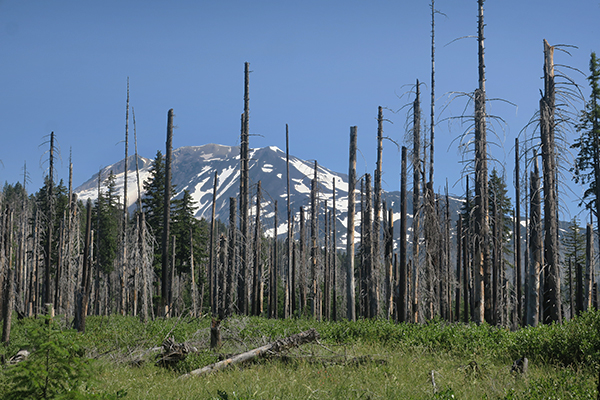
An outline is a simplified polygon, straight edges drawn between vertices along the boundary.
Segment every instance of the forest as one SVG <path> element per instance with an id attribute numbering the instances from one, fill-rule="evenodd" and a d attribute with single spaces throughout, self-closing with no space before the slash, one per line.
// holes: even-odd
<path id="1" fill-rule="evenodd" d="M 469 106 L 461 118 L 470 127 L 457 140 L 465 155 L 464 178 L 467 188 L 458 217 L 451 215 L 449 193 L 434 193 L 435 93 L 435 5 L 431 3 L 431 80 L 427 86 L 417 80 L 411 90 L 405 145 L 393 142 L 401 149 L 400 217 L 382 200 L 382 160 L 384 107 L 378 107 L 377 162 L 374 172 L 356 176 L 357 126 L 349 127 L 347 220 L 338 222 L 335 197 L 331 204 L 319 200 L 316 160 L 309 207 L 291 210 L 289 168 L 287 182 L 287 204 L 274 202 L 275 234 L 267 236 L 263 218 L 261 184 L 249 178 L 250 126 L 250 63 L 244 65 L 244 92 L 240 131 L 239 196 L 229 198 L 229 221 L 215 219 L 216 194 L 212 200 L 212 219 L 194 218 L 197 205 L 187 190 L 175 198 L 176 188 L 172 183 L 173 109 L 167 111 L 166 148 L 157 151 L 148 180 L 141 182 L 137 173 L 137 199 L 133 213 L 127 204 L 129 161 L 138 159 L 134 117 L 130 119 L 129 82 L 125 112 L 125 186 L 120 197 L 114 173 L 98 177 L 97 199 L 83 202 L 74 194 L 73 182 L 55 179 L 55 131 L 47 136 L 48 171 L 42 188 L 31 194 L 26 191 L 27 172 L 22 182 L 6 183 L 0 193 L 0 262 L 2 342 L 9 345 L 13 320 L 60 315 L 67 326 L 84 333 L 88 316 L 131 316 L 146 324 L 160 318 L 212 318 L 213 329 L 229 319 L 247 316 L 289 320 L 307 318 L 322 321 L 386 320 L 393 324 L 472 323 L 514 331 L 540 325 L 564 324 L 598 307 L 597 250 L 600 246 L 600 60 L 591 52 L 587 79 L 591 93 L 580 110 L 572 110 L 573 99 L 582 96 L 582 90 L 568 76 L 555 72 L 554 53 L 561 48 L 543 41 L 543 66 L 538 113 L 513 141 L 515 199 L 509 199 L 506 178 L 489 165 L 488 125 L 497 117 L 486 113 L 486 104 L 483 0 L 478 0 L 478 87 L 465 95 Z M 564 227 L 559 220 L 560 167 L 565 147 L 577 153 L 569 167 L 574 183 L 586 188 L 581 204 L 589 213 L 589 223 L 575 218 Z M 286 235 L 278 235 L 277 207 L 287 207 Z M 565 131 L 576 131 L 579 137 L 572 143 L 564 142 Z M 422 105 L 425 86 L 431 90 L 429 109 Z M 136 149 L 134 158 L 129 152 L 131 129 Z M 400 224 L 399 236 L 395 237 L 394 223 Z M 220 177 L 214 173 L 214 194 Z M 345 237 L 344 249 L 339 247 L 340 237 Z M 410 194 L 412 209 L 407 206 Z M 346 230 L 338 231 L 341 222 Z"/>

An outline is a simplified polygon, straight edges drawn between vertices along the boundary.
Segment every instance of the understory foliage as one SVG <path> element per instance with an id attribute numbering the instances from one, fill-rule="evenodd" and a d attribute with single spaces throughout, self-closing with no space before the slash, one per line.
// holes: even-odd
<path id="1" fill-rule="evenodd" d="M 304 386 L 325 385 L 317 398 L 346 398 L 349 392 L 343 388 L 347 383 L 337 374 L 358 374 L 365 380 L 354 384 L 368 391 L 384 382 L 390 385 L 383 397 L 402 395 L 410 384 L 402 368 L 411 368 L 421 372 L 422 386 L 428 388 L 429 373 L 438 373 L 436 391 L 417 398 L 469 398 L 473 392 L 465 392 L 464 385 L 496 385 L 493 398 L 519 399 L 568 398 L 596 398 L 595 382 L 600 364 L 600 312 L 590 311 L 562 324 L 543 325 L 514 331 L 489 325 L 451 323 L 438 319 L 425 324 L 397 324 L 383 319 L 333 322 L 302 318 L 281 320 L 236 316 L 224 320 L 221 325 L 224 347 L 218 350 L 209 349 L 210 322 L 208 318 L 184 317 L 149 321 L 144 324 L 135 318 L 116 315 L 108 317 L 89 317 L 85 335 L 61 327 L 60 318 L 49 324 L 45 319 L 26 318 L 15 323 L 12 342 L 0 351 L 7 358 L 24 348 L 33 352 L 28 359 L 14 366 L 4 366 L 0 375 L 0 399 L 53 398 L 118 398 L 133 390 L 143 390 L 128 381 L 147 380 L 148 390 L 164 385 L 167 391 L 181 385 L 186 396 L 159 394 L 152 398 L 295 398 L 303 393 L 301 388 L 283 395 L 281 381 L 271 377 L 280 373 L 293 381 L 306 381 Z M 237 354 L 313 327 L 320 333 L 320 343 L 287 358 L 262 361 L 247 367 L 217 374 L 213 378 L 180 383 L 174 379 L 181 374 L 217 361 L 225 354 Z M 171 369 L 163 370 L 154 365 L 155 353 L 148 350 L 160 345 L 166 337 L 195 346 L 199 351 Z M 513 361 L 527 356 L 532 371 L 527 378 L 511 377 L 510 367 Z M 238 378 L 247 384 L 248 379 L 257 379 L 257 391 L 236 388 Z M 192 396 L 187 385 L 205 386 L 203 382 L 218 385 L 216 389 L 204 388 Z M 349 364 L 331 364 L 331 360 L 348 359 L 355 360 Z"/>

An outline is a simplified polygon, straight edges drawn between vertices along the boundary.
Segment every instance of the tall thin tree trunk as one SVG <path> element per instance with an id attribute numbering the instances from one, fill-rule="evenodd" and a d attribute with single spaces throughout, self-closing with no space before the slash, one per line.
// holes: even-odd
<path id="1" fill-rule="evenodd" d="M 354 219 L 355 215 L 355 196 L 356 170 L 357 126 L 350 127 L 350 147 L 348 185 L 348 211 L 347 215 L 348 219 L 347 230 L 347 252 L 346 281 L 347 315 L 347 319 L 351 321 L 356 321 L 355 298 L 354 260 L 355 245 L 354 242 L 355 223 Z"/>
<path id="2" fill-rule="evenodd" d="M 515 239 L 515 257 L 516 261 L 515 265 L 516 271 L 516 309 L 517 321 L 519 325 L 522 325 L 524 321 L 523 317 L 522 294 L 522 270 L 521 247 L 521 238 L 520 205 L 521 201 L 520 192 L 520 164 L 519 143 L 519 139 L 515 137 L 515 206 L 516 210 L 515 215 L 516 222 Z"/>
<path id="3" fill-rule="evenodd" d="M 318 169 L 317 163 L 315 160 L 314 171 L 314 177 L 311 183 L 311 279 L 310 287 L 311 291 L 311 314 L 313 317 L 318 319 L 318 298 L 317 269 L 318 248 L 317 243 L 318 238 L 317 223 L 317 212 L 318 208 L 317 201 L 317 167 Z"/>
<path id="4" fill-rule="evenodd" d="M 241 256 L 240 273 L 238 277 L 238 309 L 241 314 L 248 314 L 248 286 L 246 283 L 250 261 L 248 249 L 249 233 L 248 225 L 249 187 L 249 89 L 249 63 L 245 62 L 244 99 L 244 110 L 242 122 L 242 131 L 240 145 L 240 158 L 241 166 L 240 189 L 240 209 L 241 243 Z"/>
<path id="5" fill-rule="evenodd" d="M 304 207 L 300 206 L 300 238 L 299 251 L 300 255 L 299 270 L 300 303 L 300 309 L 301 313 L 305 313 L 307 306 L 307 289 L 306 285 L 307 279 L 306 251 L 306 230 Z"/>
<path id="6" fill-rule="evenodd" d="M 331 266 L 333 274 L 332 275 L 332 317 L 333 321 L 337 321 L 337 241 L 336 228 L 337 224 L 336 203 L 336 194 L 335 177 L 332 182 L 333 188 L 333 196 L 332 203 L 333 201 L 332 220 L 332 264 Z"/>
<path id="7" fill-rule="evenodd" d="M 162 258 L 161 307 L 161 312 L 164 317 L 169 314 L 171 305 L 168 301 L 170 294 L 169 267 L 169 253 L 168 242 L 170 235 L 170 212 L 171 190 L 171 174 L 172 152 L 173 120 L 173 109 L 168 110 L 166 150 L 165 169 L 165 188 L 164 195 L 163 218 L 162 247 L 161 245 Z"/>
<path id="8" fill-rule="evenodd" d="M 285 298 L 284 305 L 284 319 L 289 317 L 295 312 L 295 301 L 294 297 L 295 291 L 292 283 L 294 274 L 292 260 L 292 243 L 293 239 L 292 235 L 293 227 L 293 223 L 291 211 L 290 186 L 289 159 L 289 131 L 288 124 L 286 124 L 286 166 L 287 194 L 286 196 L 287 206 L 287 262 L 286 271 L 284 275 L 284 294 Z"/>
<path id="9" fill-rule="evenodd" d="M 8 204 L 6 212 L 8 213 L 7 224 L 4 228 L 6 237 L 6 242 L 7 246 L 6 253 L 6 276 L 4 284 L 5 289 L 2 313 L 3 317 L 2 343 L 8 345 L 10 340 L 10 336 L 12 321 L 12 315 L 15 303 L 15 268 L 12 262 L 13 254 L 13 212 Z"/>
<path id="10" fill-rule="evenodd" d="M 593 246 L 593 228 L 590 222 L 586 226 L 586 266 L 585 289 L 585 293 L 584 310 L 590 310 L 592 306 L 593 282 L 594 251 Z"/>
<path id="11" fill-rule="evenodd" d="M 363 237 L 361 241 L 361 245 L 364 249 L 367 292 L 367 301 L 368 306 L 366 309 L 368 318 L 376 318 L 378 314 L 377 293 L 377 279 L 373 263 L 373 229 L 371 209 L 372 209 L 371 176 L 370 174 L 365 174 L 365 199 L 364 222 L 364 228 Z"/>
<path id="12" fill-rule="evenodd" d="M 278 224 L 278 203 L 276 200 L 274 203 L 274 228 L 273 247 L 273 251 L 271 259 L 271 280 L 270 278 L 271 286 L 270 301 L 271 305 L 270 310 L 270 314 L 271 318 L 278 318 L 278 298 L 277 294 L 278 284 L 278 268 L 277 255 L 278 257 L 277 248 Z"/>
<path id="13" fill-rule="evenodd" d="M 125 280 L 128 261 L 127 258 L 127 236 L 128 214 L 128 139 L 129 117 L 129 78 L 127 78 L 127 89 L 126 112 L 125 137 L 124 181 L 123 208 L 122 235 L 121 233 L 122 258 L 121 262 L 120 279 L 121 292 L 120 295 L 120 304 L 119 308 L 122 315 L 126 315 L 126 289 Z"/>
<path id="14" fill-rule="evenodd" d="M 49 303 L 51 299 L 51 268 L 53 232 L 54 214 L 54 190 L 53 186 L 54 164 L 54 132 L 51 132 L 50 137 L 49 169 L 48 178 L 48 189 L 47 193 L 49 205 L 49 210 L 47 230 L 47 236 L 46 234 L 47 244 L 45 259 L 44 284 L 43 303 Z"/>
<path id="15" fill-rule="evenodd" d="M 557 213 L 558 205 L 558 200 L 556 188 L 556 162 L 554 133 L 555 129 L 554 115 L 555 111 L 555 95 L 553 49 L 544 39 L 544 95 L 540 103 L 540 131 L 542 146 L 542 164 L 544 184 L 544 257 L 546 267 L 544 277 L 544 323 L 562 322 L 561 308 L 560 287 L 559 250 Z"/>
<path id="16" fill-rule="evenodd" d="M 399 284 L 397 313 L 399 322 L 406 322 L 406 306 L 407 290 L 407 237 L 406 239 L 407 228 L 407 148 L 403 146 L 401 154 L 401 181 L 400 204 L 400 235 L 399 250 L 400 254 L 399 265 L 399 275 L 398 286 Z M 393 222 L 390 225 L 390 234 L 393 238 Z M 393 213 L 390 213 L 390 221 L 393 221 L 393 217 Z"/>
<path id="17" fill-rule="evenodd" d="M 412 280 L 413 278 L 412 287 L 413 293 L 411 299 L 411 309 L 412 307 L 411 320 L 414 323 L 418 323 L 418 309 L 419 305 L 418 300 L 418 292 L 420 245 L 420 191 L 421 169 L 420 148 L 421 150 L 420 137 L 420 113 L 419 82 L 417 79 L 416 84 L 416 97 L 413 106 L 413 153 L 412 157 L 413 165 L 413 207 L 412 212 L 413 216 L 412 237 Z"/>
<path id="18" fill-rule="evenodd" d="M 233 305 L 234 293 L 234 278 L 237 272 L 237 239 L 236 222 L 237 200 L 235 197 L 230 197 L 229 233 L 228 248 L 228 259 L 229 261 L 227 265 L 227 289 L 225 305 L 227 316 L 231 315 Z"/>
<path id="19" fill-rule="evenodd" d="M 260 220 L 261 208 L 260 204 L 261 196 L 261 181 L 259 180 L 257 184 L 256 201 L 256 209 L 254 243 L 254 264 L 253 273 L 254 271 L 253 280 L 253 295 L 252 314 L 257 316 L 262 313 L 262 300 L 261 296 L 263 283 L 262 280 L 261 247 L 261 235 Z"/>
<path id="20" fill-rule="evenodd" d="M 375 294 L 376 302 L 379 303 L 379 288 L 377 284 L 377 279 L 380 267 L 380 256 L 381 252 L 380 245 L 381 217 L 381 200 L 382 158 L 383 124 L 383 116 L 382 107 L 379 105 L 378 112 L 378 116 L 377 120 L 378 124 L 377 135 L 377 157 L 376 170 L 374 176 L 373 222 L 372 235 L 373 250 L 372 251 L 372 262 L 373 276 L 375 279 Z M 385 307 L 386 305 L 390 306 L 390 303 L 382 305 Z"/>
<path id="21" fill-rule="evenodd" d="M 211 310 L 214 316 L 215 315 L 219 306 L 216 302 L 218 289 L 215 284 L 216 280 L 215 278 L 216 274 L 214 258 L 215 227 L 216 200 L 218 179 L 218 173 L 215 169 L 211 212 L 211 221 L 209 237 L 209 252 L 208 277 L 210 298 Z"/>
<path id="22" fill-rule="evenodd" d="M 528 303 L 527 306 L 527 324 L 531 326 L 537 326 L 539 319 L 539 302 L 540 274 L 542 262 L 542 242 L 541 219 L 540 183 L 537 156 L 534 159 L 534 170 L 531 175 L 530 184 L 530 227 L 529 252 L 530 256 L 529 267 Z"/>

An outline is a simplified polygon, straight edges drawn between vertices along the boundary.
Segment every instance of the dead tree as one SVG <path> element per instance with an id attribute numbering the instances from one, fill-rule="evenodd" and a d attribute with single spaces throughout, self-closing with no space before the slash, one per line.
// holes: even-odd
<path id="1" fill-rule="evenodd" d="M 475 91 L 475 190 L 474 233 L 475 238 L 474 249 L 474 278 L 475 313 L 474 318 L 476 323 L 491 322 L 492 316 L 492 307 L 491 299 L 492 293 L 490 273 L 489 246 L 489 216 L 487 152 L 486 117 L 486 106 L 484 48 L 483 0 L 478 0 L 479 15 L 478 20 L 478 55 L 479 87 Z"/>
<path id="2" fill-rule="evenodd" d="M 406 303 L 407 295 L 407 237 L 406 239 L 407 230 L 407 148 L 403 146 L 401 156 L 401 182 L 400 205 L 400 224 L 399 261 L 398 298 L 397 313 L 399 322 L 405 322 L 407 305 Z M 390 215 L 390 234 L 393 238 L 393 212 Z"/>
<path id="3" fill-rule="evenodd" d="M 76 316 L 74 323 L 76 329 L 80 332 L 85 332 L 86 319 L 88 308 L 89 297 L 91 290 L 91 259 L 90 255 L 91 243 L 91 202 L 89 199 L 86 206 L 86 224 L 85 239 L 83 259 L 82 274 L 80 290 L 78 294 L 78 302 Z"/>
<path id="4" fill-rule="evenodd" d="M 367 307 L 366 309 L 368 318 L 376 318 L 378 314 L 378 282 L 374 264 L 373 239 L 373 226 L 371 216 L 372 203 L 371 182 L 371 178 L 370 174 L 366 174 L 365 179 L 365 190 L 364 231 L 361 240 L 361 246 L 363 249 L 365 260 L 365 265 L 367 288 Z"/>
<path id="5" fill-rule="evenodd" d="M 377 124 L 378 122 L 377 135 L 377 158 L 376 169 L 374 175 L 374 188 L 373 211 L 372 241 L 373 245 L 372 256 L 373 254 L 372 262 L 373 276 L 377 277 L 379 272 L 380 258 L 381 253 L 380 248 L 381 213 L 381 200 L 382 158 L 382 152 L 383 148 L 382 144 L 383 138 L 383 116 L 382 107 L 379 106 L 378 111 Z M 387 303 L 388 307 L 391 303 Z"/>
<path id="6" fill-rule="evenodd" d="M 228 251 L 227 276 L 227 289 L 225 298 L 225 302 L 226 316 L 231 315 L 233 305 L 234 293 L 234 278 L 237 272 L 237 239 L 236 222 L 237 200 L 235 197 L 230 197 L 229 230 Z"/>
<path id="7" fill-rule="evenodd" d="M 260 204 L 261 194 L 261 181 L 259 180 L 257 184 L 256 203 L 256 213 L 254 241 L 254 257 L 253 280 L 253 291 L 252 314 L 257 316 L 262 313 L 262 275 L 261 252 L 261 241 L 260 218 L 261 208 Z"/>
<path id="8" fill-rule="evenodd" d="M 332 226 L 332 266 L 331 264 L 332 272 L 332 317 L 333 321 L 337 321 L 337 270 L 337 241 L 336 228 L 337 224 L 336 209 L 336 194 L 335 177 L 332 182 L 333 188 L 333 198 L 332 200 L 333 206 L 331 222 Z"/>
<path id="9" fill-rule="evenodd" d="M 276 319 L 278 316 L 278 295 L 277 297 L 278 281 L 277 245 L 278 227 L 278 203 L 276 200 L 274 203 L 274 225 L 273 248 L 271 260 L 270 288 L 270 297 L 269 295 L 270 304 L 269 311 L 270 317 Z"/>
<path id="10" fill-rule="evenodd" d="M 166 150 L 165 169 L 165 182 L 164 195 L 163 218 L 162 245 L 161 247 L 162 261 L 161 304 L 161 312 L 164 317 L 169 314 L 171 305 L 168 301 L 170 294 L 169 265 L 169 255 L 168 242 L 170 235 L 170 210 L 171 194 L 172 190 L 171 185 L 172 142 L 173 130 L 173 109 L 168 110 Z"/>
<path id="11" fill-rule="evenodd" d="M 347 240 L 347 255 L 346 278 L 347 315 L 347 319 L 351 321 L 356 321 L 355 298 L 354 260 L 355 245 L 354 242 L 355 195 L 356 171 L 357 126 L 350 127 L 350 147 L 348 185 L 348 209 Z"/>
<path id="12" fill-rule="evenodd" d="M 294 274 L 293 275 L 292 252 L 292 245 L 293 237 L 292 239 L 293 223 L 291 211 L 290 188 L 289 157 L 289 133 L 288 124 L 286 124 L 286 163 L 287 195 L 286 197 L 287 205 L 287 261 L 286 270 L 284 274 L 284 318 L 287 318 L 292 315 L 295 310 L 294 303 L 295 303 L 293 294 L 295 293 L 294 287 L 292 283 Z"/>
<path id="13" fill-rule="evenodd" d="M 249 196 L 249 96 L 249 63 L 245 62 L 244 99 L 244 111 L 242 119 L 242 128 L 240 144 L 240 161 L 241 165 L 240 188 L 240 220 L 241 242 L 241 257 L 240 272 L 238 278 L 238 309 L 241 314 L 248 314 L 248 306 L 247 302 L 248 296 L 248 292 L 246 282 L 250 261 L 248 249 L 249 231 L 248 227 L 249 223 L 248 218 Z"/>
<path id="14" fill-rule="evenodd" d="M 539 301 L 540 275 L 542 263 L 542 238 L 541 215 L 540 182 L 537 155 L 534 158 L 534 170 L 531 175 L 530 184 L 530 221 L 529 226 L 530 230 L 529 237 L 529 253 L 530 255 L 528 276 L 529 274 L 528 294 L 527 298 L 528 302 L 527 307 L 527 325 L 533 326 L 537 326 L 539 319 Z"/>
<path id="15" fill-rule="evenodd" d="M 5 266 L 6 272 L 4 284 L 4 295 L 2 311 L 3 319 L 2 344 L 8 345 L 10 340 L 10 336 L 12 321 L 12 315 L 15 303 L 15 268 L 12 262 L 13 256 L 13 211 L 8 203 L 6 211 L 7 216 L 6 219 L 7 223 L 4 227 L 5 243 L 6 243 L 5 250 L 6 254 L 5 261 Z"/>
<path id="16" fill-rule="evenodd" d="M 122 315 L 126 315 L 126 287 L 125 283 L 127 264 L 127 237 L 128 215 L 128 140 L 129 118 L 129 78 L 127 78 L 127 89 L 126 112 L 125 139 L 124 177 L 123 214 L 121 240 L 122 252 L 121 257 L 122 255 L 120 274 L 121 298 L 119 310 Z"/>
<path id="17" fill-rule="evenodd" d="M 306 285 L 307 281 L 306 249 L 306 227 L 305 218 L 304 207 L 300 206 L 300 227 L 299 250 L 299 258 L 300 258 L 298 275 L 299 275 L 300 309 L 301 313 L 306 312 L 307 306 L 307 289 Z"/>
<path id="18" fill-rule="evenodd" d="M 55 212 L 53 179 L 54 171 L 54 152 L 55 148 L 54 143 L 55 137 L 53 132 L 51 132 L 50 137 L 49 167 L 47 186 L 48 185 L 47 191 L 48 207 L 49 212 L 47 217 L 46 246 L 45 261 L 44 280 L 43 303 L 46 304 L 50 302 L 51 296 L 51 273 L 52 265 L 51 267 L 53 235 L 54 213 Z"/>
<path id="19" fill-rule="evenodd" d="M 317 265 L 318 252 L 317 239 L 318 241 L 317 212 L 318 208 L 317 201 L 317 188 L 318 184 L 317 177 L 317 161 L 315 161 L 314 170 L 314 177 L 311 183 L 311 279 L 310 287 L 311 291 L 311 314 L 313 317 L 318 319 L 318 312 L 319 308 L 318 303 Z"/>
<path id="20" fill-rule="evenodd" d="M 412 286 L 411 306 L 412 310 L 411 315 L 411 320 L 414 324 L 418 322 L 418 309 L 419 305 L 418 300 L 419 275 L 420 239 L 420 191 L 421 167 L 420 148 L 421 150 L 420 138 L 421 134 L 420 129 L 420 113 L 419 81 L 417 79 L 416 84 L 416 97 L 413 103 L 413 152 L 412 156 L 413 172 L 413 207 L 412 211 L 413 215 L 412 238 L 412 265 L 413 269 L 412 274 L 413 281 Z"/>
<path id="21" fill-rule="evenodd" d="M 544 185 L 544 258 L 546 267 L 544 277 L 544 323 L 562 322 L 561 308 L 558 226 L 557 214 L 558 206 L 556 174 L 557 167 L 555 149 L 555 97 L 554 64 L 553 58 L 554 48 L 544 39 L 544 95 L 540 102 L 540 133 L 542 145 L 542 166 Z"/>
<path id="22" fill-rule="evenodd" d="M 327 200 L 325 200 L 324 205 L 324 246 L 323 291 L 323 306 L 324 318 L 329 321 L 331 316 L 330 313 L 330 295 L 331 291 L 330 280 L 330 248 L 329 250 L 330 242 L 329 244 L 330 236 L 330 213 L 328 209 Z"/>
<path id="23" fill-rule="evenodd" d="M 593 270 L 594 262 L 593 229 L 592 224 L 588 223 L 586 226 L 586 266 L 585 289 L 585 293 L 584 310 L 590 310 L 592 306 L 593 292 Z"/>
<path id="24" fill-rule="evenodd" d="M 517 322 L 520 326 L 524 322 L 523 318 L 522 293 L 522 270 L 521 247 L 521 233 L 520 210 L 520 168 L 519 139 L 515 137 L 515 218 L 516 222 L 515 235 L 515 256 L 516 264 L 515 262 L 516 274 L 516 314 Z"/>
<path id="25" fill-rule="evenodd" d="M 209 259 L 207 279 L 209 283 L 209 289 L 211 306 L 211 310 L 214 316 L 218 306 L 215 304 L 216 294 L 215 278 L 216 274 L 215 270 L 214 253 L 215 231 L 215 223 L 216 201 L 218 178 L 218 172 L 215 170 L 211 211 L 211 220 L 209 236 Z"/>

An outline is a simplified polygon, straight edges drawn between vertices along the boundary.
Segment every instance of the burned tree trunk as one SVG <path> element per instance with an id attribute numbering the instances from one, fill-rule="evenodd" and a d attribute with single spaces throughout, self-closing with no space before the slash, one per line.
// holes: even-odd
<path id="1" fill-rule="evenodd" d="M 126 315 L 126 284 L 125 286 L 127 263 L 127 237 L 128 215 L 128 139 L 129 117 L 129 78 L 127 78 L 127 89 L 126 112 L 125 137 L 125 147 L 124 170 L 123 214 L 121 238 L 121 245 L 122 249 L 121 257 L 122 257 L 119 275 L 120 281 L 120 305 L 119 307 L 121 315 Z"/>
<path id="2" fill-rule="evenodd" d="M 336 194 L 335 177 L 332 182 L 333 188 L 333 198 L 332 223 L 331 221 L 332 227 L 332 262 L 331 266 L 332 270 L 332 317 L 333 321 L 337 321 L 337 270 L 337 241 L 336 228 L 337 224 L 336 209 Z"/>
<path id="3" fill-rule="evenodd" d="M 7 271 L 4 284 L 4 297 L 2 311 L 3 320 L 2 343 L 8 345 L 10 340 L 10 336 L 12 321 L 12 315 L 15 303 L 15 268 L 12 262 L 13 254 L 13 212 L 8 204 L 6 212 L 8 214 L 6 226 L 3 227 L 6 240 L 7 248 L 5 248 L 6 254 L 6 262 L 5 267 Z"/>
<path id="4" fill-rule="evenodd" d="M 248 306 L 247 302 L 248 296 L 248 292 L 246 282 L 250 261 L 248 249 L 249 233 L 248 225 L 249 189 L 249 72 L 249 63 L 245 62 L 244 99 L 244 111 L 242 121 L 242 130 L 240 144 L 240 161 L 241 165 L 240 188 L 240 219 L 241 241 L 241 257 L 240 272 L 238 278 L 238 309 L 241 314 L 248 314 Z"/>
<path id="5" fill-rule="evenodd" d="M 212 315 L 215 315 L 218 307 L 216 303 L 217 295 L 216 296 L 217 289 L 215 284 L 216 282 L 216 276 L 214 256 L 215 234 L 215 223 L 216 201 L 218 178 L 218 172 L 215 170 L 214 178 L 211 211 L 211 220 L 209 236 L 209 258 L 207 279 L 209 284 L 209 290 Z"/>
<path id="6" fill-rule="evenodd" d="M 372 241 L 373 245 L 372 249 L 372 264 L 373 276 L 375 280 L 378 275 L 380 267 L 380 242 L 381 220 L 381 199 L 382 159 L 383 121 L 383 116 L 382 107 L 379 105 L 378 112 L 378 116 L 377 120 L 378 124 L 377 135 L 377 159 L 376 168 L 374 176 L 373 222 L 372 233 Z M 378 287 L 376 287 L 376 293 L 375 295 L 378 299 Z"/>
<path id="7" fill-rule="evenodd" d="M 537 326 L 539 319 L 539 302 L 540 274 L 542 262 L 542 241 L 541 218 L 540 182 L 537 156 L 534 156 L 534 170 L 531 175 L 530 184 L 530 217 L 529 252 L 530 256 L 529 267 L 528 297 L 527 312 L 527 325 L 533 326 Z"/>
<path id="8" fill-rule="evenodd" d="M 256 203 L 256 218 L 255 223 L 254 246 L 253 290 L 252 314 L 257 316 L 261 314 L 263 309 L 262 296 L 263 287 L 262 276 L 261 251 L 261 237 L 260 218 L 261 208 L 260 204 L 261 194 L 261 181 L 259 180 L 257 184 Z"/>
<path id="9" fill-rule="evenodd" d="M 86 208 L 87 213 L 86 216 L 86 226 L 84 248 L 82 274 L 80 291 L 78 295 L 78 303 L 75 321 L 74 322 L 75 328 L 80 332 L 85 332 L 86 319 L 88 308 L 89 297 L 91 290 L 91 259 L 90 255 L 91 243 L 91 202 L 89 199 Z"/>
<path id="10" fill-rule="evenodd" d="M 399 245 L 400 249 L 399 270 L 399 275 L 398 286 L 399 284 L 397 313 L 399 322 L 406 322 L 407 306 L 406 302 L 407 296 L 407 241 L 406 237 L 407 229 L 407 181 L 407 148 L 403 146 L 401 157 L 401 183 L 400 206 L 400 240 Z M 390 225 L 390 234 L 393 238 L 393 222 Z M 393 221 L 393 213 L 390 213 L 390 221 Z M 391 244 L 393 248 L 393 239 Z"/>
<path id="11" fill-rule="evenodd" d="M 286 270 L 284 274 L 284 294 L 285 298 L 284 303 L 284 318 L 287 318 L 292 315 L 295 310 L 295 303 L 293 294 L 295 293 L 294 287 L 292 283 L 293 279 L 292 248 L 292 244 L 293 236 L 292 238 L 293 223 L 291 211 L 290 190 L 289 156 L 289 133 L 288 126 L 286 123 L 286 163 L 287 195 L 286 197 L 287 205 L 287 261 Z"/>
<path id="12" fill-rule="evenodd" d="M 586 266 L 585 289 L 585 293 L 584 310 L 590 310 L 592 306 L 593 292 L 593 268 L 594 264 L 593 233 L 593 228 L 590 222 L 586 227 Z"/>
<path id="13" fill-rule="evenodd" d="M 162 265 L 161 300 L 161 312 L 163 316 L 167 316 L 170 311 L 170 305 L 168 301 L 170 294 L 169 265 L 169 254 L 170 220 L 170 206 L 172 189 L 171 188 L 171 175 L 172 153 L 173 119 L 173 109 L 168 110 L 166 150 L 165 169 L 164 207 L 163 205 L 163 224 L 161 254 Z"/>
<path id="14" fill-rule="evenodd" d="M 277 291 L 278 287 L 278 264 L 277 259 L 278 255 L 277 248 L 278 224 L 278 203 L 276 200 L 274 203 L 274 226 L 273 249 L 271 260 L 270 293 L 270 308 L 269 306 L 270 312 L 269 313 L 271 318 L 278 318 L 278 295 Z"/>
<path id="15" fill-rule="evenodd" d="M 413 233 L 412 242 L 412 286 L 411 306 L 412 310 L 411 315 L 411 320 L 414 324 L 418 322 L 418 292 L 420 245 L 419 247 L 420 235 L 420 190 L 421 170 L 420 147 L 421 149 L 420 138 L 420 115 L 419 82 L 417 79 L 416 86 L 416 97 L 413 106 L 413 153 L 412 157 L 413 163 L 413 224 L 412 229 Z"/>
<path id="16" fill-rule="evenodd" d="M 522 294 L 522 270 L 521 247 L 521 233 L 520 210 L 520 166 L 519 143 L 519 139 L 515 137 L 515 210 L 516 228 L 514 233 L 515 237 L 515 256 L 516 264 L 515 262 L 516 274 L 516 316 L 518 325 L 522 325 L 524 321 L 523 317 Z"/>
<path id="17" fill-rule="evenodd" d="M 544 323 L 562 322 L 561 308 L 558 228 L 557 214 L 558 204 L 556 177 L 555 132 L 555 122 L 554 118 L 555 108 L 555 94 L 553 48 L 544 39 L 544 95 L 540 103 L 540 131 L 542 146 L 542 164 L 544 184 L 544 257 L 546 267 L 544 277 Z"/>
<path id="18" fill-rule="evenodd" d="M 231 314 L 233 306 L 234 290 L 234 280 L 237 270 L 236 266 L 237 264 L 237 240 L 236 221 L 237 199 L 234 197 L 230 197 L 229 233 L 228 248 L 227 279 L 227 290 L 225 298 L 225 302 L 226 316 L 232 315 Z"/>
<path id="19" fill-rule="evenodd" d="M 348 209 L 347 240 L 347 255 L 346 278 L 347 315 L 347 319 L 351 321 L 356 321 L 355 298 L 354 260 L 355 245 L 354 242 L 355 220 L 354 222 L 355 212 L 355 195 L 356 173 L 356 160 L 357 138 L 357 126 L 350 127 L 350 154 L 349 158 L 348 193 Z"/>
<path id="20" fill-rule="evenodd" d="M 361 241 L 361 246 L 364 250 L 365 267 L 367 288 L 367 305 L 366 309 L 367 313 L 367 318 L 376 318 L 378 314 L 377 290 L 378 290 L 376 273 L 374 265 L 373 242 L 373 226 L 371 216 L 372 193 L 371 192 L 371 178 L 370 174 L 366 174 L 365 179 L 365 193 L 364 228 L 363 237 Z"/>
<path id="21" fill-rule="evenodd" d="M 317 201 L 317 163 L 315 160 L 314 173 L 314 177 L 311 183 L 311 283 L 310 287 L 311 291 L 311 314 L 313 317 L 318 319 L 318 312 L 319 308 L 318 303 L 317 266 L 318 250 L 317 242 L 318 238 L 317 221 L 317 212 L 318 208 Z"/>

